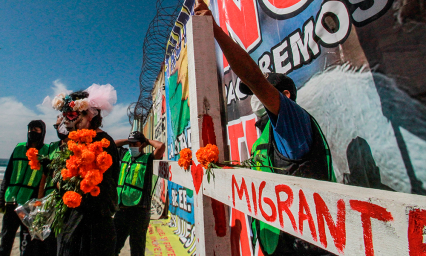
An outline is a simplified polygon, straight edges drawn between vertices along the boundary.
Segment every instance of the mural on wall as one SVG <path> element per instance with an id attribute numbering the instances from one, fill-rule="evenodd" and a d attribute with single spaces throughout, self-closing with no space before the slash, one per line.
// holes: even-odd
<path id="1" fill-rule="evenodd" d="M 184 26 L 189 18 L 188 8 L 184 4 L 182 11 L 177 20 L 175 27 L 172 32 L 171 40 L 174 39 L 173 50 L 170 55 L 166 56 L 165 67 L 165 86 L 167 117 L 167 127 L 168 159 L 171 160 L 178 160 L 180 150 L 186 148 L 191 148 L 190 108 L 189 102 L 188 64 L 186 38 L 185 35 L 185 26 Z"/>
<path id="2" fill-rule="evenodd" d="M 328 141 L 332 155 L 334 172 L 338 182 L 353 185 L 422 195 L 426 195 L 426 167 L 425 163 L 426 141 L 426 112 L 425 61 L 426 50 L 423 46 L 426 33 L 424 2 L 419 0 L 385 0 L 381 1 L 361 0 L 297 1 L 245 0 L 236 1 L 224 0 L 211 0 L 209 4 L 215 19 L 222 29 L 246 50 L 264 72 L 284 73 L 293 79 L 298 89 L 297 103 L 314 116 L 320 125 Z M 187 62 L 185 26 L 194 5 L 194 0 L 187 0 L 184 5 L 168 44 L 165 71 L 165 96 L 166 100 L 168 160 L 177 160 L 179 151 L 190 146 L 191 136 L 189 121 Z M 261 133 L 254 125 L 259 119 L 251 107 L 251 96 L 246 95 L 239 90 L 240 79 L 233 73 L 219 48 L 216 48 L 220 84 L 225 92 L 227 126 L 225 127 L 230 154 L 229 159 L 242 161 L 249 158 L 252 146 Z M 259 240 L 253 239 L 250 217 L 232 208 L 230 222 L 232 255 L 273 255 L 273 251 L 265 252 L 259 249 Z"/>
<path id="3" fill-rule="evenodd" d="M 165 89 L 164 72 L 160 72 L 157 78 L 152 92 L 153 100 L 153 106 L 151 110 L 153 114 L 153 139 L 159 141 L 167 143 L 166 128 L 166 112 Z M 155 175 L 153 177 L 153 184 L 155 184 L 154 191 L 152 195 L 151 212 L 151 219 L 166 218 L 168 213 L 166 205 L 167 191 L 167 187 L 168 181 Z M 167 159 L 166 152 L 162 159 Z"/>
<path id="4" fill-rule="evenodd" d="M 426 152 L 426 105 L 424 80 L 424 61 L 425 51 L 422 45 L 425 38 L 425 14 L 422 1 L 414 0 L 354 1 L 346 0 L 324 1 L 275 1 L 263 0 L 253 1 L 243 0 L 239 1 L 211 0 L 210 6 L 216 21 L 222 29 L 246 50 L 264 72 L 285 73 L 294 80 L 298 89 L 297 102 L 317 119 L 330 145 L 336 179 L 341 183 L 422 195 L 426 194 L 426 169 L 424 152 Z M 234 75 L 220 49 L 216 49 L 219 72 L 226 95 L 228 142 L 231 160 L 245 160 L 250 156 L 251 148 L 260 133 L 254 125 L 258 119 L 251 109 L 251 97 L 239 91 L 240 80 Z M 235 250 L 244 255 L 257 254 L 255 246 L 242 228 L 237 232 L 234 223 L 245 226 L 251 225 L 248 217 L 233 210 L 231 225 L 234 255 L 238 255 Z"/>
<path id="5" fill-rule="evenodd" d="M 164 69 L 164 93 L 161 93 L 163 98 L 161 104 L 156 102 L 154 108 L 156 108 L 155 112 L 160 113 L 161 108 L 161 121 L 165 120 L 166 124 L 157 124 L 155 132 L 155 136 L 166 136 L 167 147 L 165 159 L 178 161 L 179 157 L 179 152 L 185 148 L 191 148 L 190 106 L 189 100 L 188 64 L 185 25 L 190 17 L 190 11 L 193 7 L 193 1 L 185 2 L 173 28 L 167 48 Z M 168 180 L 167 184 L 168 204 L 168 212 L 170 217 L 167 226 L 179 239 L 181 246 L 182 255 L 196 255 L 196 244 L 194 215 L 193 206 L 194 204 L 193 191 L 172 182 Z M 156 98 L 160 99 L 160 92 Z M 160 120 L 159 115 L 157 114 L 157 120 Z"/>
<path id="6" fill-rule="evenodd" d="M 416 7 L 419 1 L 376 1 L 357 1 L 355 5 L 348 1 L 313 1 L 287 11 L 282 0 L 272 4 L 268 1 L 241 1 L 241 9 L 229 1 L 216 0 L 211 3 L 216 22 L 247 50 L 263 71 L 285 73 L 294 80 L 298 89 L 298 103 L 318 120 L 328 140 L 332 151 L 334 171 L 339 182 L 385 188 L 408 193 L 425 194 L 426 168 L 422 163 L 425 157 L 420 153 L 426 149 L 424 124 L 425 103 L 422 71 L 424 51 L 418 44 L 424 36 L 424 16 Z M 229 143 L 232 159 L 244 158 L 250 151 L 253 140 L 253 132 L 244 124 L 253 119 L 250 103 L 251 97 L 239 92 L 239 81 L 218 49 L 218 62 L 226 92 Z M 367 162 L 358 166 L 352 164 L 360 160 Z M 246 23 L 238 22 L 244 15 Z"/>
<path id="7" fill-rule="evenodd" d="M 158 76 L 152 93 L 153 99 L 153 105 L 152 109 L 154 117 L 153 118 L 153 125 L 154 129 L 153 136 L 154 140 L 165 142 L 167 141 L 167 133 L 166 128 L 167 124 L 166 115 L 166 110 L 165 87 L 165 75 L 163 71 L 164 65 L 161 71 Z M 165 152 L 163 159 L 167 159 L 167 156 Z"/>
<path id="8" fill-rule="evenodd" d="M 170 216 L 170 220 L 168 226 L 172 228 L 177 228 L 174 232 L 175 235 L 179 236 L 179 240 L 184 248 L 187 249 L 187 253 L 191 255 L 195 255 L 196 251 L 196 243 L 194 213 L 193 208 L 194 202 L 194 198 L 193 191 L 169 181 L 168 188 L 169 210 Z"/>

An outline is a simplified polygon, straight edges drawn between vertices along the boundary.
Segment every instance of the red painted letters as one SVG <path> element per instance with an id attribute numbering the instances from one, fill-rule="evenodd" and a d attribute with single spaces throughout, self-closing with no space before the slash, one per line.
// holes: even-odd
<path id="1" fill-rule="evenodd" d="M 245 119 L 236 120 L 237 122 L 233 121 L 233 123 L 228 125 L 227 129 L 231 154 L 231 159 L 236 161 L 245 160 L 247 159 L 240 159 L 240 150 L 247 150 L 250 154 L 252 146 L 257 139 L 257 133 L 255 125 L 254 125 L 256 121 L 255 117 L 250 119 L 244 120 Z M 240 148 L 239 141 L 240 137 L 245 139 L 247 145 L 247 149 L 243 148 Z"/>
<path id="2" fill-rule="evenodd" d="M 408 238 L 409 246 L 409 256 L 426 256 L 426 245 L 423 241 L 423 234 L 426 224 L 426 210 L 415 209 L 415 210 L 410 211 L 409 216 Z"/>
<path id="3" fill-rule="evenodd" d="M 367 202 L 355 200 L 350 200 L 350 204 L 352 209 L 361 213 L 361 218 L 363 229 L 364 237 L 365 251 L 365 255 L 370 256 L 374 256 L 374 251 L 372 237 L 371 222 L 371 218 L 377 219 L 381 221 L 389 221 L 393 220 L 392 214 L 384 208 L 380 206 Z"/>
<path id="4" fill-rule="evenodd" d="M 275 206 L 273 202 L 270 198 L 265 197 L 264 199 L 263 197 L 264 202 L 270 206 L 272 212 L 271 215 L 267 215 L 267 213 L 263 210 L 262 201 L 262 196 L 263 190 L 266 185 L 266 181 L 262 181 L 259 187 L 259 208 L 262 215 L 265 219 L 266 220 L 270 222 L 274 222 L 276 220 L 277 216 L 277 211 Z"/>
<path id="5" fill-rule="evenodd" d="M 249 196 L 244 178 L 242 178 L 241 187 L 238 187 L 238 183 L 237 183 L 234 175 L 232 175 L 232 191 L 233 205 L 235 208 L 235 195 L 234 188 L 236 187 L 239 198 L 241 200 L 243 196 L 243 193 L 245 193 L 246 197 L 247 204 L 249 212 L 251 213 L 251 208 Z"/>
<path id="6" fill-rule="evenodd" d="M 336 248 L 342 254 L 346 244 L 345 214 L 346 215 L 345 207 L 345 203 L 342 199 L 338 200 L 337 205 L 337 224 L 335 224 L 330 213 L 328 208 L 324 201 L 318 193 L 314 193 L 314 199 L 316 207 L 318 226 L 319 235 L 321 244 L 327 249 L 327 241 L 325 231 L 324 218 L 327 223 L 330 233 L 333 238 Z"/>
<path id="7" fill-rule="evenodd" d="M 297 231 L 297 228 L 295 220 L 293 215 L 289 208 L 290 208 L 293 202 L 293 192 L 291 188 L 289 186 L 285 185 L 278 185 L 275 187 L 275 191 L 277 199 L 277 203 L 279 218 L 280 223 L 281 227 L 284 227 L 284 223 L 282 214 L 282 210 L 286 212 L 292 224 L 294 231 L 298 232 Z M 285 201 L 281 201 L 280 196 L 280 192 L 282 192 L 286 193 L 288 197 Z"/>
<path id="8" fill-rule="evenodd" d="M 299 189 L 299 214 L 298 212 L 299 218 L 299 226 L 300 234 L 304 235 L 303 234 L 303 225 L 305 220 L 309 221 L 308 222 L 312 237 L 314 241 L 317 241 L 317 235 L 315 226 L 311 212 L 305 196 L 303 191 Z"/>
<path id="9" fill-rule="evenodd" d="M 245 49 L 249 52 L 261 41 L 260 29 L 258 19 L 256 2 L 253 0 L 242 0 L 238 1 L 228 0 L 218 0 L 217 3 L 220 8 L 218 8 L 219 13 L 220 27 L 228 34 Z M 226 71 L 229 65 L 225 57 L 223 55 L 223 66 Z"/>
<path id="10" fill-rule="evenodd" d="M 254 212 L 256 216 L 257 214 L 257 202 L 256 189 L 254 183 L 250 184 L 252 185 L 252 196 L 254 208 Z"/>

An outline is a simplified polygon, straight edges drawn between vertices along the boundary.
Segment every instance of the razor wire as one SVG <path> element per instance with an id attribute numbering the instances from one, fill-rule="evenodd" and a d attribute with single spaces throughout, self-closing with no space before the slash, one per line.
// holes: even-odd
<path id="1" fill-rule="evenodd" d="M 177 17 L 182 7 L 184 0 L 175 0 L 174 4 L 170 3 L 164 3 L 171 1 L 157 0 L 156 5 L 157 13 L 150 23 L 145 36 L 143 46 L 143 55 L 141 72 L 139 79 L 140 93 L 137 101 L 129 105 L 127 111 L 130 124 L 132 124 L 134 119 L 136 119 L 143 124 L 147 116 L 152 105 L 152 97 L 151 93 L 156 79 L 161 69 L 161 67 L 164 61 L 167 44 L 171 31 L 175 23 Z"/>

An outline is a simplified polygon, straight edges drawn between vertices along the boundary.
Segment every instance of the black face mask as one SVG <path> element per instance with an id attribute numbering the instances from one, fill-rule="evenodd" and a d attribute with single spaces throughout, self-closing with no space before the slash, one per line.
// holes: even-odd
<path id="1" fill-rule="evenodd" d="M 68 138 L 68 136 L 69 135 L 65 134 L 60 133 L 57 129 L 57 135 L 60 140 L 64 140 Z"/>
<path id="2" fill-rule="evenodd" d="M 37 142 L 41 139 L 42 135 L 41 133 L 38 133 L 34 131 L 30 131 L 28 135 L 28 138 L 29 142 Z"/>

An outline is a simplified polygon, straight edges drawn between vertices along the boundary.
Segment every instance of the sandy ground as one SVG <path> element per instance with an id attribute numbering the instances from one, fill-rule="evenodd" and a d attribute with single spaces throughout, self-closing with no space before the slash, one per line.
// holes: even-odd
<path id="1" fill-rule="evenodd" d="M 18 232 L 16 235 L 15 240 L 12 251 L 11 256 L 18 256 L 20 255 L 19 248 L 19 229 Z M 130 252 L 129 239 L 127 239 L 126 243 L 122 250 L 121 251 L 120 256 L 130 256 Z M 0 214 L 0 231 L 1 229 L 3 217 L 3 214 Z"/>

